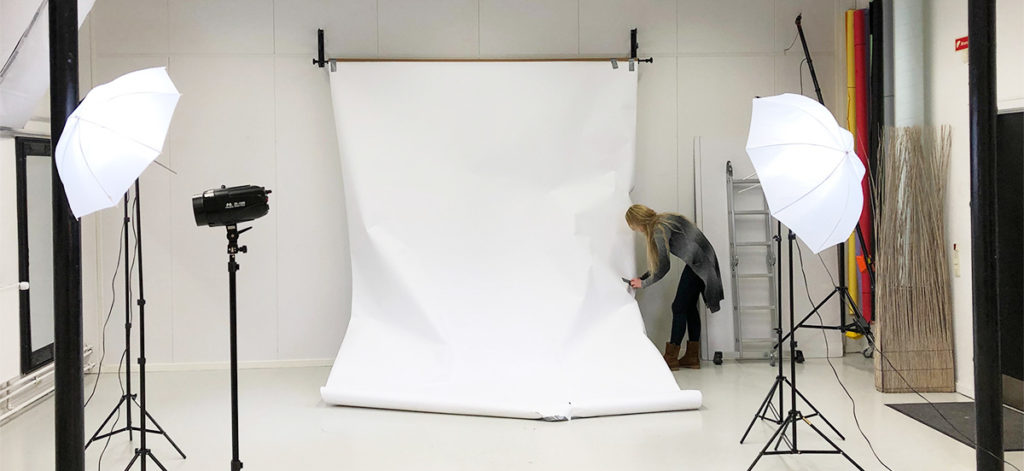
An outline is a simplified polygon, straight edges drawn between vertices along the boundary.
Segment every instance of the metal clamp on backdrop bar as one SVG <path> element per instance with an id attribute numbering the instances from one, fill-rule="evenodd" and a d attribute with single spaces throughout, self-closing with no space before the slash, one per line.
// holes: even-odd
<path id="1" fill-rule="evenodd" d="M 654 63 L 652 57 L 642 58 L 638 57 L 637 28 L 630 29 L 630 57 L 620 58 L 594 57 L 542 58 L 326 58 L 325 51 L 324 29 L 317 29 L 317 57 L 312 59 L 312 63 L 322 69 L 326 64 L 331 64 L 331 71 L 336 71 L 336 62 L 551 62 L 574 61 L 579 62 L 610 61 L 613 68 L 618 69 L 618 62 L 628 62 L 630 71 L 634 71 L 638 62 Z"/>
<path id="2" fill-rule="evenodd" d="M 323 68 L 327 61 L 325 59 L 325 50 L 324 29 L 317 29 L 318 53 L 317 57 L 313 59 L 313 64 L 318 66 L 319 68 Z"/>
<path id="3" fill-rule="evenodd" d="M 634 71 L 635 69 L 634 62 L 640 62 L 653 63 L 653 57 L 642 58 L 638 58 L 638 43 L 637 36 L 638 32 L 637 28 L 630 29 L 630 39 L 631 43 L 630 50 L 629 71 Z"/>

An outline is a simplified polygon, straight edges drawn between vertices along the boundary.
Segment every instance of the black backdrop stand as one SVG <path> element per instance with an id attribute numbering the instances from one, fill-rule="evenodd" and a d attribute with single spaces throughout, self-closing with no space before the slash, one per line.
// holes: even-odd
<path id="1" fill-rule="evenodd" d="M 57 159 L 54 157 L 52 170 L 53 214 L 53 235 L 55 241 L 65 241 L 53 247 L 54 303 L 54 355 L 55 467 L 62 471 L 85 471 L 84 442 L 84 394 L 82 318 L 81 236 L 80 223 L 71 210 L 56 168 Z M 51 149 L 55 150 L 66 122 L 78 103 L 78 17 L 76 0 L 50 0 L 48 16 L 49 40 L 50 115 Z"/>
<path id="2" fill-rule="evenodd" d="M 126 361 L 125 376 L 126 376 L 125 391 L 116 405 L 86 444 L 86 450 L 93 442 L 128 431 L 130 442 L 134 431 L 140 432 L 141 440 L 141 447 L 128 465 L 129 469 L 141 454 L 148 454 L 163 470 L 163 467 L 146 447 L 145 434 L 149 433 L 163 435 L 182 458 L 187 458 L 184 453 L 152 416 L 145 406 L 145 374 L 144 370 L 145 358 L 145 341 L 144 316 L 145 300 L 143 286 L 141 227 L 139 196 L 139 182 L 136 178 L 135 187 L 135 205 L 136 217 L 133 223 L 129 214 L 129 199 L 127 193 L 124 198 L 124 227 L 123 238 L 125 257 L 125 358 L 130 360 L 131 328 L 130 294 L 131 268 L 129 250 L 129 224 L 134 224 L 139 267 L 138 273 L 139 279 L 140 337 L 140 390 L 141 398 L 132 393 L 130 361 Z M 126 409 L 126 426 L 103 434 L 107 425 L 123 404 Z M 132 426 L 131 405 L 134 401 L 139 408 L 142 426 Z M 153 422 L 154 429 L 146 429 L 146 419 Z M 142 469 L 146 468 L 144 459 Z"/>

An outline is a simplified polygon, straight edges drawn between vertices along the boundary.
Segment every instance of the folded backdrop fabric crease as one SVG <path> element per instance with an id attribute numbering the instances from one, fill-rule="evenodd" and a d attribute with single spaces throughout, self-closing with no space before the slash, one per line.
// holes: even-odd
<path id="1" fill-rule="evenodd" d="M 637 275 L 633 235 L 624 222 L 635 163 L 637 73 L 602 62 L 514 63 L 368 62 L 339 64 L 330 77 L 345 189 L 353 275 L 352 319 L 321 397 L 329 404 L 476 415 L 551 419 L 699 408 L 701 392 L 680 390 L 657 349 L 647 338 L 637 304 L 620 278 Z"/>

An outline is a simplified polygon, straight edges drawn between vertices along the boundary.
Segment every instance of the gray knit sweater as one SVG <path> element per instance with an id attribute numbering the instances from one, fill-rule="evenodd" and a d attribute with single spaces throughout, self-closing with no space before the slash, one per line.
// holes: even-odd
<path id="1" fill-rule="evenodd" d="M 642 287 L 646 288 L 662 279 L 668 273 L 670 266 L 669 252 L 683 260 L 701 279 L 704 283 L 704 289 L 702 295 L 707 306 L 712 313 L 720 310 L 720 301 L 724 299 L 724 293 L 718 261 L 714 249 L 703 233 L 691 222 L 685 218 L 673 215 L 669 217 L 671 221 L 680 230 L 672 230 L 668 237 L 668 247 L 664 246 L 666 238 L 661 232 L 656 233 L 654 238 L 658 249 L 658 270 L 651 277 L 649 272 L 644 274 Z M 665 231 L 660 228 L 656 231 Z"/>

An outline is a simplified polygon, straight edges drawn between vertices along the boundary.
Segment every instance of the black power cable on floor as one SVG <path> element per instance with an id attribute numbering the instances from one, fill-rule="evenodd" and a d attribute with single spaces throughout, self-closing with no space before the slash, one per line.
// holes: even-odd
<path id="1" fill-rule="evenodd" d="M 869 332 L 866 336 L 874 352 L 878 354 L 901 379 L 911 391 L 931 406 L 934 410 L 943 420 L 948 425 L 977 450 L 980 450 L 1018 471 L 1022 471 L 1018 467 L 1004 459 L 999 458 L 996 454 L 987 449 L 978 447 L 977 443 L 958 428 L 940 411 L 934 403 L 914 388 L 911 384 L 893 364 L 884 353 L 878 348 Z M 853 408 L 854 419 L 859 431 L 868 444 L 879 463 L 887 469 L 891 470 L 878 456 L 874 449 L 872 444 L 861 428 L 856 412 L 856 405 L 855 401 L 839 377 L 829 357 L 827 355 L 828 363 L 840 385 L 850 400 Z M 799 260 L 804 279 L 805 288 L 809 300 L 811 300 L 802 256 L 802 248 L 797 244 Z M 829 276 L 834 288 L 838 289 L 835 278 L 819 254 L 818 259 Z M 819 321 L 824 324 L 820 312 L 816 311 Z M 828 343 L 826 338 L 826 349 L 828 349 Z M 822 331 L 824 337 L 826 332 Z M 812 300 L 811 305 L 815 305 Z"/>

